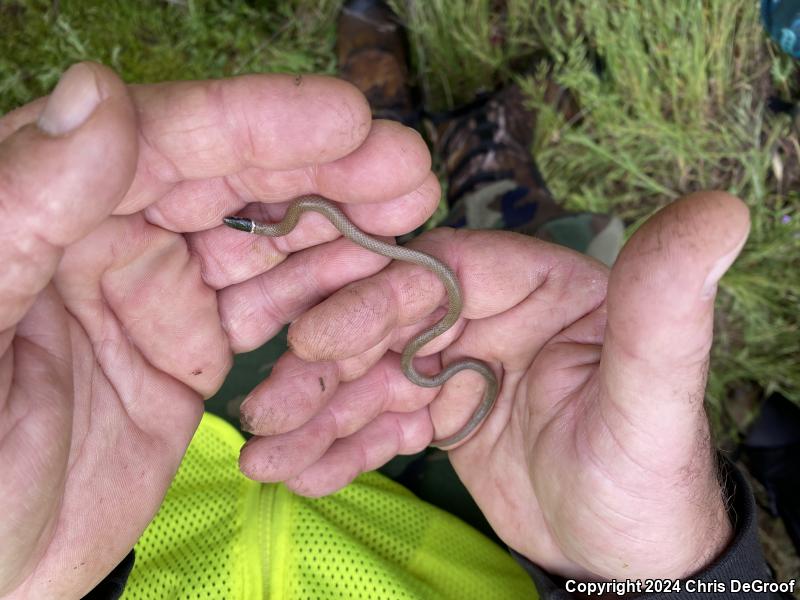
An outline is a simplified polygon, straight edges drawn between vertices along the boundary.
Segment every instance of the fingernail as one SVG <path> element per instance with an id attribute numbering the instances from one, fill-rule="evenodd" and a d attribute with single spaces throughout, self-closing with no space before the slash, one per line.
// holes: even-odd
<path id="1" fill-rule="evenodd" d="M 240 422 L 240 428 L 244 431 L 250 433 L 254 433 L 254 423 L 252 422 L 253 416 L 246 412 L 246 406 L 252 399 L 254 395 L 248 395 L 244 400 L 240 406 L 240 416 L 239 414 Z"/>
<path id="2" fill-rule="evenodd" d="M 92 113 L 102 99 L 94 74 L 90 68 L 83 64 L 74 64 L 61 77 L 57 85 L 49 97 L 37 123 L 39 128 L 50 135 L 62 135 L 74 130 L 84 123 Z"/>
<path id="3" fill-rule="evenodd" d="M 709 272 L 703 284 L 701 295 L 701 300 L 707 300 L 713 298 L 716 294 L 717 288 L 717 284 L 724 274 L 735 260 L 747 240 L 748 235 L 745 235 L 741 241 L 729 252 L 719 258 Z"/>

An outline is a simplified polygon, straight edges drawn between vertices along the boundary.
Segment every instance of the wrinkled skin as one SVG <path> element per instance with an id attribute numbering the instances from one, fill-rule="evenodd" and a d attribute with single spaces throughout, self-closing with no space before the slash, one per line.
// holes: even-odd
<path id="1" fill-rule="evenodd" d="M 354 263 L 318 289 L 318 299 L 352 279 L 375 273 L 386 261 L 342 244 L 335 229 L 310 218 L 288 238 L 273 242 L 251 239 L 220 225 L 222 215 L 243 212 L 248 201 L 278 202 L 300 193 L 319 193 L 351 203 L 343 207 L 352 219 L 374 234 L 395 235 L 420 225 L 435 207 L 439 194 L 424 143 L 415 132 L 390 122 L 373 122 L 362 94 L 345 82 L 323 77 L 251 76 L 216 82 L 189 82 L 127 88 L 111 71 L 97 64 L 73 66 L 51 97 L 61 107 L 61 120 L 41 116 L 46 99 L 24 106 L 0 119 L 0 196 L 3 268 L 0 275 L 0 530 L 0 598 L 76 598 L 82 596 L 123 559 L 156 512 L 203 412 L 203 400 L 219 388 L 232 364 L 232 348 L 220 318 L 219 290 L 270 269 L 286 287 L 294 280 L 282 263 L 289 253 L 297 261 L 314 261 L 318 255 L 352 257 Z M 286 207 L 266 205 L 250 215 L 264 219 L 281 213 Z M 288 321 L 305 307 L 298 303 L 281 316 Z M 84 123 L 64 133 L 64 122 L 73 125 L 83 115 Z M 94 111 L 80 104 L 96 99 Z"/>
<path id="2" fill-rule="evenodd" d="M 202 399 L 217 390 L 231 366 L 231 354 L 257 348 L 290 321 L 290 349 L 243 406 L 243 418 L 257 435 L 243 448 L 240 463 L 245 474 L 261 481 L 282 481 L 299 493 L 316 497 L 343 487 L 359 473 L 457 430 L 481 397 L 481 377 L 462 372 L 441 389 L 420 390 L 400 374 L 398 353 L 409 338 L 444 313 L 445 293 L 431 273 L 368 253 L 346 241 L 322 218 L 309 214 L 287 238 L 270 240 L 218 227 L 222 215 L 239 214 L 273 222 L 281 217 L 285 199 L 312 192 L 339 200 L 354 223 L 373 235 L 393 236 L 417 227 L 434 209 L 440 193 L 419 135 L 394 123 L 371 121 L 364 97 L 344 82 L 319 77 L 253 76 L 218 82 L 193 82 L 126 88 L 107 68 L 84 64 L 68 87 L 95 86 L 100 102 L 82 124 L 63 133 L 41 114 L 46 100 L 36 101 L 0 119 L 0 198 L 6 270 L 0 277 L 0 381 L 0 508 L 7 517 L 1 523 L 0 576 L 0 597 L 80 597 L 124 557 L 155 513 L 202 414 Z M 480 432 L 449 454 L 454 466 L 500 536 L 512 547 L 554 573 L 578 577 L 680 577 L 698 569 L 722 551 L 730 536 L 702 402 L 712 332 L 714 284 L 740 251 L 749 227 L 744 204 L 722 193 L 704 193 L 676 202 L 650 219 L 632 238 L 612 271 L 568 250 L 509 233 L 435 230 L 413 243 L 454 267 L 464 287 L 465 311 L 453 330 L 427 347 L 417 366 L 430 372 L 464 355 L 486 360 L 503 379 L 498 404 Z"/>
<path id="3" fill-rule="evenodd" d="M 513 548 L 553 573 L 576 578 L 679 577 L 695 572 L 720 553 L 732 535 L 717 478 L 716 463 L 703 404 L 717 280 L 738 254 L 749 230 L 748 210 L 738 199 L 712 191 L 683 198 L 654 216 L 629 241 L 611 272 L 597 262 L 566 249 L 508 232 L 435 230 L 411 244 L 442 259 L 456 270 L 464 290 L 465 307 L 459 325 L 426 348 L 429 356 L 419 364 L 433 372 L 465 355 L 488 361 L 503 378 L 496 408 L 478 433 L 449 454 L 454 467 L 499 536 Z M 288 330 L 291 349 L 243 407 L 246 421 L 259 436 L 247 443 L 240 460 L 244 472 L 262 481 L 284 481 L 296 492 L 313 496 L 330 493 L 364 470 L 375 468 L 399 452 L 413 452 L 461 427 L 481 397 L 482 379 L 473 373 L 458 374 L 441 389 L 422 390 L 408 383 L 399 371 L 399 354 L 410 337 L 443 313 L 447 296 L 434 276 L 413 266 L 394 263 L 379 274 L 346 287 L 296 320 Z M 246 347 L 261 325 L 246 326 L 233 317 L 227 326 L 233 340 Z M 327 382 L 320 394 L 319 379 Z"/>

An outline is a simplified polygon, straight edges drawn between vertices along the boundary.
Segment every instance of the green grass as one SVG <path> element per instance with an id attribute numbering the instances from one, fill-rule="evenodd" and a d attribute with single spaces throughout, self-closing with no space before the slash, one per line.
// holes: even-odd
<path id="1" fill-rule="evenodd" d="M 126 81 L 139 83 L 172 80 L 223 77 L 252 72 L 335 72 L 335 59 L 333 53 L 335 19 L 340 3 L 332 0 L 288 0 L 265 2 L 263 8 L 256 8 L 254 3 L 226 0 L 172 2 L 151 0 L 142 2 L 89 0 L 52 2 L 41 0 L 4 0 L 0 5 L 0 112 L 50 91 L 67 65 L 82 60 L 95 60 L 113 67 Z"/>
<path id="2" fill-rule="evenodd" d="M 732 390 L 750 382 L 800 401 L 800 332 L 798 328 L 800 281 L 800 176 L 798 130 L 788 117 L 771 116 L 764 107 L 768 93 L 795 94 L 796 65 L 764 40 L 755 0 L 671 0 L 663 3 L 634 0 L 556 0 L 533 2 L 526 0 L 432 0 L 391 2 L 408 25 L 415 73 L 430 109 L 441 110 L 469 100 L 474 94 L 516 79 L 540 112 L 533 152 L 553 192 L 572 209 L 619 213 L 634 228 L 658 208 L 687 192 L 707 188 L 725 189 L 743 198 L 752 209 L 752 235 L 741 257 L 720 284 L 719 313 L 708 396 L 718 431 L 730 433 L 725 407 Z M 251 71 L 335 72 L 335 19 L 340 3 L 332 0 L 165 2 L 129 2 L 12 0 L 0 3 L 0 110 L 4 111 L 49 91 L 66 65 L 86 58 L 110 64 L 129 82 L 230 76 Z M 574 94 L 582 110 L 569 122 L 543 101 L 541 82 L 549 75 Z"/>

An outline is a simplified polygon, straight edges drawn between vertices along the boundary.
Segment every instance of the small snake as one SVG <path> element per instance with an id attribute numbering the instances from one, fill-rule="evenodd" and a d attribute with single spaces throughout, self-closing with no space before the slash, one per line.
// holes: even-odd
<path id="1" fill-rule="evenodd" d="M 481 425 L 493 406 L 498 392 L 498 382 L 494 373 L 485 362 L 474 359 L 464 359 L 451 364 L 434 376 L 428 377 L 417 372 L 412 363 L 416 353 L 429 342 L 445 332 L 457 322 L 463 306 L 459 282 L 452 270 L 446 265 L 428 254 L 402 246 L 391 245 L 367 235 L 352 223 L 338 207 L 330 201 L 318 195 L 305 195 L 297 198 L 291 203 L 282 221 L 276 224 L 266 224 L 239 217 L 227 217 L 223 219 L 224 223 L 232 228 L 270 237 L 279 237 L 290 233 L 297 224 L 302 213 L 312 211 L 324 215 L 342 235 L 363 248 L 389 258 L 419 265 L 429 269 L 441 280 L 448 294 L 449 304 L 447 314 L 435 324 L 410 340 L 402 352 L 401 367 L 406 377 L 415 384 L 422 387 L 439 387 L 457 373 L 468 368 L 482 374 L 486 380 L 486 388 L 481 403 L 463 428 L 451 436 L 433 441 L 431 445 L 444 449 L 454 446 L 466 438 Z"/>

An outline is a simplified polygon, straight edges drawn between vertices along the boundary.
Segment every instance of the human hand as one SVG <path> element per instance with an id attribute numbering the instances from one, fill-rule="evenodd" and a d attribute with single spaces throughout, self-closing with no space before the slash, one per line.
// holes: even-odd
<path id="1" fill-rule="evenodd" d="M 0 578 L 0 598 L 80 598 L 124 558 L 157 510 L 203 412 L 203 401 L 219 388 L 232 363 L 232 349 L 218 312 L 235 313 L 237 309 L 218 301 L 218 290 L 266 271 L 288 296 L 271 307 L 285 320 L 313 299 L 292 297 L 294 264 L 314 263 L 320 255 L 345 263 L 364 254 L 354 270 L 327 274 L 326 283 L 337 290 L 349 276 L 364 277 L 382 268 L 387 262 L 339 240 L 334 228 L 311 219 L 284 240 L 247 239 L 219 224 L 226 213 L 262 214 L 242 207 L 249 201 L 279 202 L 301 193 L 319 193 L 349 202 L 380 204 L 344 206 L 352 219 L 374 233 L 392 235 L 414 228 L 433 210 L 439 197 L 427 150 L 417 134 L 396 124 L 373 121 L 365 98 L 350 84 L 325 77 L 251 76 L 229 80 L 126 87 L 109 69 L 88 62 L 69 69 L 53 93 L 0 118 L 0 206 L 3 210 L 0 285 Z M 264 212 L 281 212 L 284 207 L 261 205 Z"/>
<path id="2" fill-rule="evenodd" d="M 465 296 L 462 318 L 453 329 L 427 346 L 418 368 L 432 374 L 463 356 L 485 360 L 501 377 L 501 389 L 494 411 L 474 436 L 449 454 L 453 465 L 500 537 L 511 547 L 554 574 L 583 579 L 611 578 L 681 577 L 699 569 L 723 549 L 732 534 L 716 473 L 716 463 L 703 403 L 712 329 L 716 283 L 744 245 L 750 221 L 745 205 L 722 192 L 696 194 L 669 205 L 643 225 L 625 247 L 612 271 L 587 257 L 528 237 L 504 232 L 436 230 L 415 240 L 412 246 L 444 260 L 459 274 Z M 441 316 L 446 298 L 437 278 L 418 267 L 395 263 L 374 277 L 351 284 L 295 321 L 288 332 L 292 352 L 284 356 L 244 408 L 244 418 L 260 436 L 244 446 L 240 465 L 248 475 L 264 481 L 282 481 L 299 493 L 314 496 L 334 492 L 365 470 L 374 469 L 398 453 L 410 453 L 461 428 L 481 398 L 483 382 L 475 373 L 461 372 L 440 389 L 420 389 L 406 380 L 400 371 L 398 354 L 410 338 Z"/>

